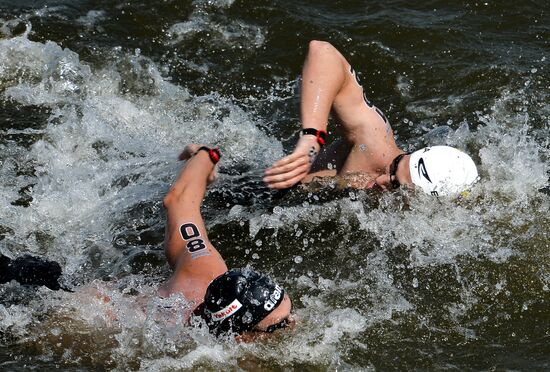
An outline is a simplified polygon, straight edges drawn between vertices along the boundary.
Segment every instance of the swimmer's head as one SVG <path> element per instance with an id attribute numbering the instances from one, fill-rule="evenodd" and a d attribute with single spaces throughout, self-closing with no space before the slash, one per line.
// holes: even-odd
<path id="1" fill-rule="evenodd" d="M 271 332 L 276 328 L 284 327 L 290 315 L 291 304 L 283 289 L 268 277 L 248 269 L 232 269 L 214 279 L 207 288 L 204 300 L 204 307 L 202 314 L 212 332 L 217 335 L 229 332 L 240 333 L 254 330 Z"/>
<path id="2" fill-rule="evenodd" d="M 470 156 L 459 150 L 448 146 L 432 146 L 416 151 L 410 155 L 409 168 L 412 181 L 414 185 L 429 194 L 436 195 L 452 195 L 461 193 L 465 191 L 478 180 L 478 172 L 475 164 Z"/>

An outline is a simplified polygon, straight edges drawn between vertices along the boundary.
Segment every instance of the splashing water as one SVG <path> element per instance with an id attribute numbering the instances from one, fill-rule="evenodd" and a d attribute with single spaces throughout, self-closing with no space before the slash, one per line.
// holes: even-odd
<path id="1" fill-rule="evenodd" d="M 546 65 L 508 80 L 493 97 L 484 98 L 482 110 L 468 109 L 469 96 L 441 91 L 432 101 L 416 93 L 423 75 L 412 70 L 396 76 L 393 89 L 402 95 L 404 115 L 414 119 L 395 123 L 399 141 L 408 141 L 410 149 L 431 144 L 449 144 L 469 151 L 479 166 L 481 178 L 468 197 L 460 200 L 438 199 L 408 190 L 389 194 L 333 189 L 330 184 L 292 192 L 280 200 L 273 200 L 257 180 L 263 169 L 281 156 L 297 119 L 277 111 L 290 111 L 289 87 L 295 84 L 295 75 L 282 78 L 276 63 L 262 65 L 279 86 L 249 97 L 249 86 L 232 96 L 211 85 L 211 93 L 203 94 L 203 85 L 171 80 L 161 59 L 136 48 L 113 46 L 101 48 L 93 60 L 76 44 L 34 39 L 30 16 L 3 22 L 0 44 L 0 88 L 3 112 L 0 136 L 0 159 L 2 211 L 0 217 L 0 252 L 12 257 L 28 252 L 59 261 L 64 270 L 63 282 L 77 293 L 52 292 L 44 288 L 30 289 L 11 282 L 0 287 L 0 365 L 5 368 L 60 365 L 124 369 L 242 369 L 293 368 L 338 369 L 436 368 L 487 369 L 494 365 L 521 369 L 540 368 L 549 362 L 543 351 L 548 336 L 549 266 L 549 143 Z M 238 345 L 232 338 L 217 340 L 195 318 L 189 328 L 182 320 L 190 305 L 182 298 L 159 299 L 154 292 L 169 273 L 162 254 L 164 219 L 161 200 L 178 171 L 177 153 L 190 141 L 220 146 L 224 154 L 219 181 L 208 192 L 204 210 L 211 239 L 231 266 L 249 266 L 273 275 L 290 292 L 299 324 L 267 341 Z M 213 2 L 192 2 L 188 18 L 167 20 L 159 33 L 163 48 L 191 48 L 194 39 L 209 40 L 211 49 L 242 50 L 238 58 L 255 58 L 257 52 L 271 47 L 270 34 L 277 31 L 231 15 L 239 5 L 231 1 Z M 87 10 L 73 19 L 88 33 L 109 29 L 115 9 Z M 398 69 L 406 59 L 390 40 L 364 43 L 364 49 Z M 173 57 L 193 73 L 207 74 L 213 80 L 218 68 L 211 54 L 198 55 L 194 58 Z M 444 114 L 446 104 L 466 109 L 464 115 L 457 109 Z M 236 64 L 227 74 L 244 74 L 244 68 Z M 42 20 L 61 10 L 50 9 L 39 14 Z M 471 357 L 482 352 L 495 358 Z"/>

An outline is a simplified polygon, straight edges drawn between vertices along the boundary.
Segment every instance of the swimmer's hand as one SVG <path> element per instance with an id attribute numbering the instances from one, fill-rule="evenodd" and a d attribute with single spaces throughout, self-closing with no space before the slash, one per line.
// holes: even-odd
<path id="1" fill-rule="evenodd" d="M 181 161 L 187 160 L 191 158 L 198 150 L 202 145 L 196 144 L 188 144 L 180 154 L 178 158 Z"/>
<path id="2" fill-rule="evenodd" d="M 301 181 L 308 173 L 320 149 L 320 147 L 315 136 L 309 135 L 304 135 L 299 140 L 293 153 L 281 159 L 275 163 L 265 171 L 263 180 L 269 188 L 278 189 L 283 189 L 291 187 Z"/>
<path id="3" fill-rule="evenodd" d="M 181 161 L 185 161 L 190 159 L 195 155 L 199 148 L 203 146 L 202 144 L 188 144 L 180 154 L 178 158 Z M 212 183 L 217 179 L 218 175 L 217 168 L 218 170 L 217 164 L 213 169 L 208 176 L 207 181 L 208 185 Z"/>

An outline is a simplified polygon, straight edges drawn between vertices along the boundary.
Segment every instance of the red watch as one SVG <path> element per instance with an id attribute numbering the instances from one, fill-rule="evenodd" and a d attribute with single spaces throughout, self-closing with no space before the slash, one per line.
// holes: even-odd
<path id="1" fill-rule="evenodd" d="M 306 128 L 301 131 L 302 135 L 313 135 L 315 136 L 317 141 L 321 147 L 325 145 L 327 140 L 327 132 L 322 130 L 318 130 L 314 128 Z"/>
<path id="2" fill-rule="evenodd" d="M 221 153 L 218 148 L 210 148 L 206 146 L 201 146 L 195 153 L 195 155 L 200 151 L 202 150 L 207 152 L 208 153 L 211 160 L 214 164 L 218 163 L 221 158 Z"/>

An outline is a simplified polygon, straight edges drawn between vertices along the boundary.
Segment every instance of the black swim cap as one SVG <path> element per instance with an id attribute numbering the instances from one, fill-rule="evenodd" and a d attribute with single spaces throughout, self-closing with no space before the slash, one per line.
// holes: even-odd
<path id="1" fill-rule="evenodd" d="M 227 332 L 234 332 L 239 333 L 250 330 L 270 313 L 283 301 L 285 291 L 268 277 L 248 269 L 232 269 L 213 280 L 208 287 L 205 295 L 203 315 L 211 331 L 217 335 Z"/>

